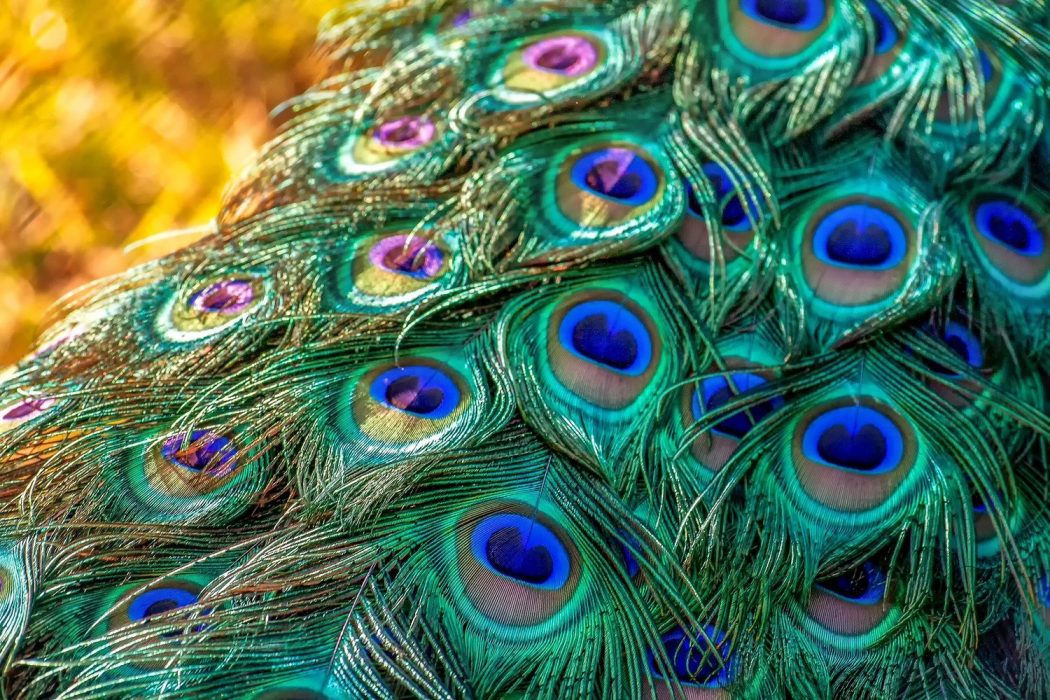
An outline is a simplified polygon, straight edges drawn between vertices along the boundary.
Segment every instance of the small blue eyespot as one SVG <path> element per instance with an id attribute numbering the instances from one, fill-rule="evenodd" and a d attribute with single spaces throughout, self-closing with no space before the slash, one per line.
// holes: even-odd
<path id="1" fill-rule="evenodd" d="M 629 206 L 638 206 L 649 202 L 655 195 L 659 186 L 658 175 L 649 163 L 632 150 L 624 148 L 611 147 L 596 150 L 582 155 L 573 165 L 571 171 L 571 179 L 578 187 L 596 194 L 605 199 Z"/>
<path id="2" fill-rule="evenodd" d="M 570 576 L 571 564 L 568 550 L 552 531 L 536 519 L 513 513 L 501 513 L 488 516 L 476 525 L 471 535 L 471 550 L 478 561 L 491 570 L 501 575 L 531 586 L 547 590 L 555 590 L 564 586 Z"/>
<path id="3" fill-rule="evenodd" d="M 559 329 L 559 340 L 562 346 L 581 359 L 604 366 L 616 372 L 630 376 L 638 376 L 645 372 L 652 360 L 653 348 L 649 332 L 642 320 L 622 304 L 606 300 L 584 301 L 571 308 L 562 319 Z"/>
<path id="4" fill-rule="evenodd" d="M 802 439 L 802 452 L 808 459 L 842 470 L 873 474 L 890 472 L 899 466 L 904 454 L 904 439 L 900 431 L 893 421 L 874 409 L 859 405 L 834 408 L 816 417 L 806 429 Z"/>
<path id="5" fill-rule="evenodd" d="M 748 392 L 756 389 L 767 383 L 765 379 L 757 374 L 742 372 L 733 372 L 728 378 L 724 376 L 708 377 L 701 382 L 692 399 L 692 411 L 694 419 L 699 419 L 704 413 L 718 409 Z M 726 417 L 712 428 L 714 432 L 738 439 L 743 438 L 755 425 L 784 404 L 783 397 L 776 396 L 761 402 L 750 406 Z"/>
<path id="6" fill-rule="evenodd" d="M 1043 234 L 1034 220 L 1023 208 L 1005 200 L 987 200 L 978 205 L 975 214 L 975 220 L 977 231 L 990 240 L 1011 250 L 1013 253 L 1027 257 L 1036 257 L 1044 253 L 1044 239 Z"/>
<path id="7" fill-rule="evenodd" d="M 761 22 L 782 28 L 797 31 L 810 31 L 817 28 L 823 23 L 826 13 L 824 0 L 740 0 L 740 9 L 751 18 Z"/>
<path id="8" fill-rule="evenodd" d="M 370 394 L 374 400 L 388 407 L 425 419 L 436 420 L 449 416 L 459 405 L 461 397 L 459 388 L 453 379 L 437 368 L 426 365 L 408 365 L 401 367 L 393 367 L 382 372 L 371 384 Z"/>
<path id="9" fill-rule="evenodd" d="M 885 594 L 886 580 L 885 574 L 871 562 L 865 562 L 863 565 L 841 575 L 816 581 L 816 586 L 828 593 L 848 602 L 864 605 L 874 605 L 880 603 L 883 599 Z"/>
<path id="10" fill-rule="evenodd" d="M 898 30 L 882 6 L 875 0 L 863 0 L 875 27 L 875 44 L 873 48 L 874 55 L 883 55 L 892 49 L 897 43 L 899 39 L 899 34 Z"/>
<path id="11" fill-rule="evenodd" d="M 184 589 L 169 587 L 148 590 L 133 599 L 128 609 L 129 620 L 136 621 L 195 603 L 198 598 L 196 594 Z"/>
<path id="12" fill-rule="evenodd" d="M 718 688 L 730 685 L 734 680 L 736 673 L 736 660 L 732 650 L 732 644 L 725 633 L 706 625 L 702 632 L 692 636 L 686 635 L 682 629 L 678 628 L 662 636 L 661 639 L 667 658 L 671 660 L 674 674 L 682 684 L 704 688 Z M 655 661 L 655 655 L 650 650 L 648 658 L 651 673 L 657 677 L 664 677 Z"/>
<path id="13" fill-rule="evenodd" d="M 899 264 L 906 256 L 908 248 L 907 236 L 900 222 L 889 213 L 869 204 L 852 203 L 830 212 L 817 224 L 813 238 L 813 251 L 820 261 L 834 266 L 876 271 L 891 269 Z"/>

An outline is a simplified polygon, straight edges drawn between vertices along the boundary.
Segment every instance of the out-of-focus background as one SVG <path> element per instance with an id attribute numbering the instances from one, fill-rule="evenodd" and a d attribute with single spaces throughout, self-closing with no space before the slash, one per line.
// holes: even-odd
<path id="1" fill-rule="evenodd" d="M 73 287 L 166 251 L 161 243 L 125 255 L 122 250 L 128 244 L 160 232 L 203 224 L 215 216 L 224 186 L 271 134 L 268 111 L 307 87 L 318 73 L 311 48 L 317 23 L 339 0 L 108 0 L 3 0 L 0 4 L 0 369 L 29 350 L 48 305 Z"/>

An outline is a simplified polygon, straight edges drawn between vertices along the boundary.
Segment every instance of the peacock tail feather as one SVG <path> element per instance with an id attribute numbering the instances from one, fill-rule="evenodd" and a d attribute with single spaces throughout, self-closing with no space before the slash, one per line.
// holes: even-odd
<path id="1" fill-rule="evenodd" d="M 360 0 L 333 11 L 319 31 L 327 72 L 313 89 L 277 109 L 284 128 L 234 183 L 202 241 L 63 298 L 33 354 L 0 377 L 0 655 L 3 697 L 75 700 L 142 697 L 331 700 L 366 698 L 1041 698 L 1050 695 L 1050 377 L 1050 131 L 1046 128 L 1050 57 L 1050 7 L 1042 0 L 977 3 L 921 0 L 571 0 Z"/>

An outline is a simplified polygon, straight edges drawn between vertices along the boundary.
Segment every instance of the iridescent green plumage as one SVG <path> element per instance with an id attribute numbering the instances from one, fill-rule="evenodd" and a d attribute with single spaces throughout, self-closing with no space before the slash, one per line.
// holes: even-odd
<path id="1" fill-rule="evenodd" d="M 1050 570 L 1047 383 L 1050 239 L 1044 2 L 935 6 L 922 0 L 768 0 L 463 3 L 437 0 L 414 4 L 356 3 L 332 14 L 320 32 L 331 66 L 327 79 L 286 107 L 286 127 L 231 188 L 208 237 L 166 258 L 88 287 L 64 301 L 35 353 L 4 376 L 0 389 L 0 639 L 7 696 L 31 698 L 687 698 L 1028 698 L 1050 691 Z"/>

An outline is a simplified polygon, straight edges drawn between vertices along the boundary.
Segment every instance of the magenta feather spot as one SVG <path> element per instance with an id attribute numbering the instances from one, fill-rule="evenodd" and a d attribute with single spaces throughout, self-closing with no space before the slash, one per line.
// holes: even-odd
<path id="1" fill-rule="evenodd" d="M 369 259 L 375 266 L 394 273 L 401 274 L 420 279 L 431 279 L 439 274 L 444 258 L 441 250 L 432 242 L 419 236 L 405 235 L 394 235 L 378 241 L 369 252 Z"/>
<path id="2" fill-rule="evenodd" d="M 55 399 L 46 396 L 45 398 L 25 399 L 7 408 L 0 416 L 0 420 L 7 422 L 14 422 L 27 420 L 43 413 L 47 410 L 55 403 Z"/>
<path id="3" fill-rule="evenodd" d="M 374 139 L 382 145 L 403 148 L 419 148 L 432 142 L 436 134 L 436 127 L 430 120 L 422 116 L 406 116 L 382 123 L 376 127 L 373 133 Z"/>
<path id="4" fill-rule="evenodd" d="M 197 311 L 207 313 L 235 314 L 243 311 L 255 300 L 255 292 L 251 281 L 244 279 L 229 279 L 219 281 L 205 288 L 193 296 L 190 301 L 191 308 Z"/>
<path id="5" fill-rule="evenodd" d="M 579 76 L 593 69 L 598 61 L 598 52 L 591 43 L 580 37 L 574 36 L 558 36 L 540 40 L 525 48 L 522 54 L 523 62 L 531 68 L 542 71 L 572 77 Z"/>

